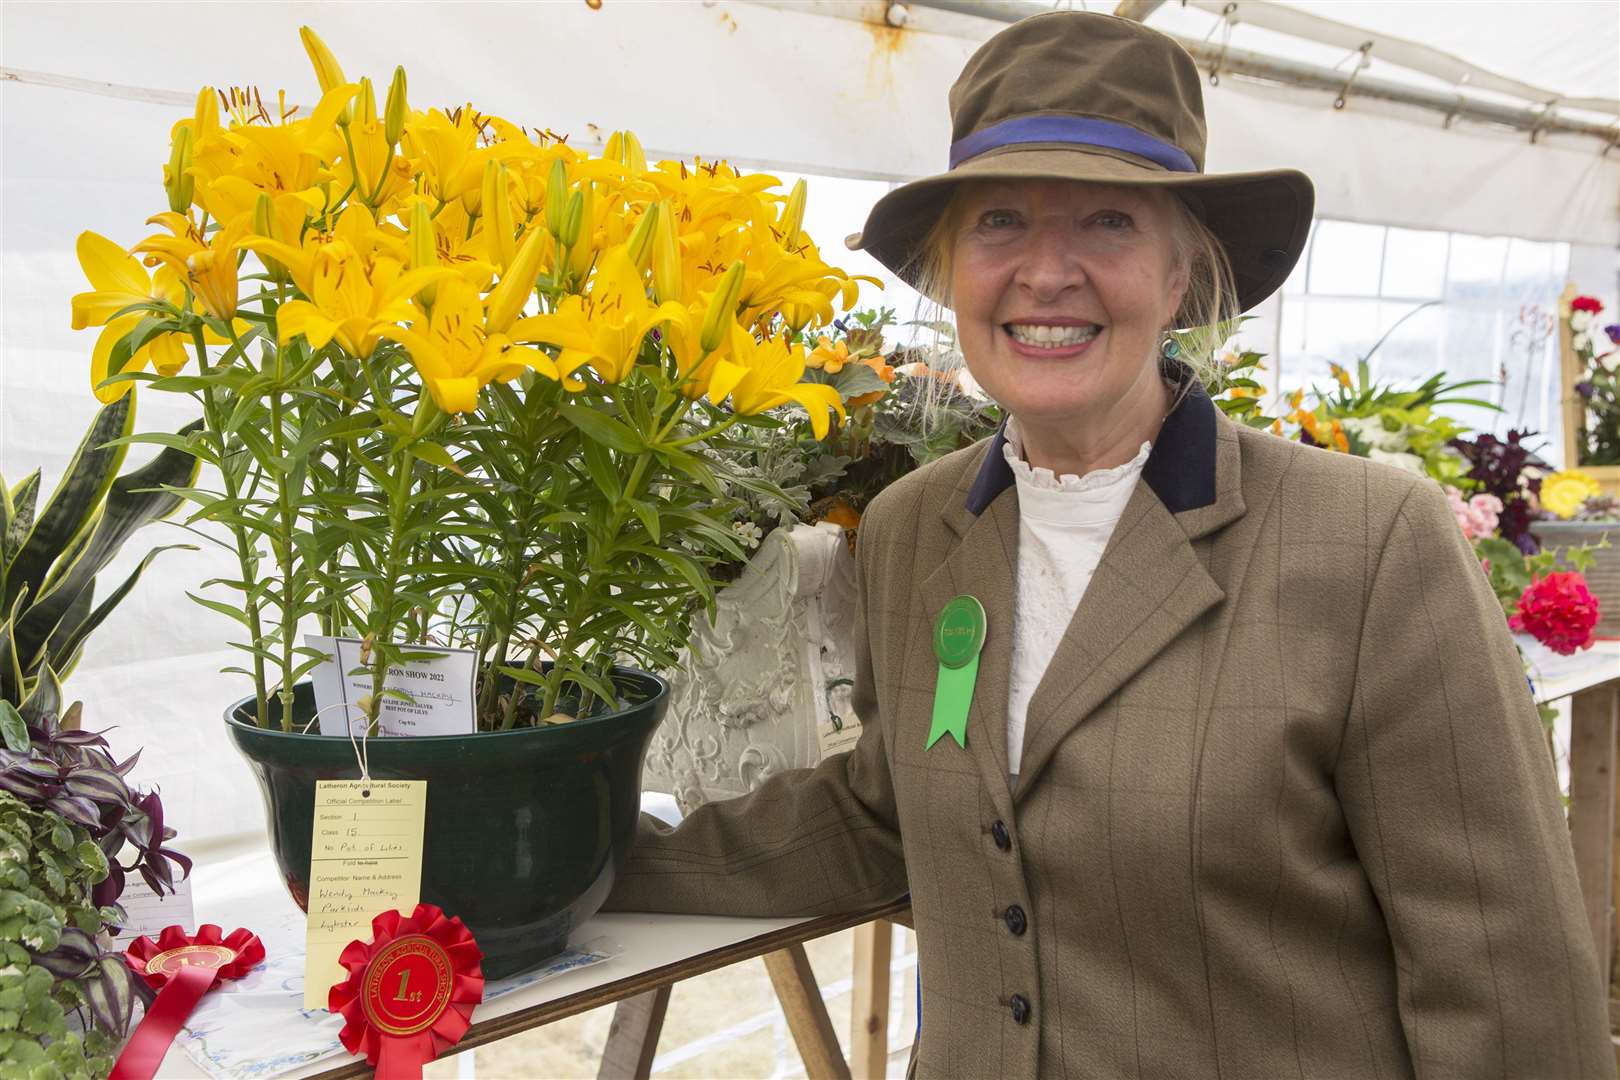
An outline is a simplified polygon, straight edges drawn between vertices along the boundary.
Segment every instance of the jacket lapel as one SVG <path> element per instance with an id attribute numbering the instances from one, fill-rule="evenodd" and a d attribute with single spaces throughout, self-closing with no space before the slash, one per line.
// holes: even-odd
<path id="1" fill-rule="evenodd" d="M 1237 434 L 1195 383 L 1167 420 L 1094 576 L 1029 705 L 1021 765 L 1014 802 L 1033 785 L 1065 736 L 1225 596 L 1208 572 L 1193 543 L 1244 514 Z M 981 766 L 1006 777 L 1006 718 L 1019 531 L 1014 480 L 1001 454 L 1000 432 L 991 440 L 961 504 L 947 508 L 946 516 L 964 539 L 923 585 L 930 618 L 956 593 L 973 592 L 986 606 L 989 628 L 968 728 L 979 735 Z"/>
<path id="2" fill-rule="evenodd" d="M 1005 812 L 1010 812 L 1010 791 L 1007 784 L 1006 705 L 1009 694 L 1012 616 L 1014 606 L 1019 527 L 1016 490 L 1007 486 L 976 515 L 965 510 L 962 489 L 943 510 L 946 521 L 961 537 L 948 556 L 921 582 L 920 593 L 928 632 L 946 603 L 957 595 L 973 595 L 986 611 L 986 633 L 966 727 L 967 751 L 975 760 L 989 788 Z M 928 671 L 937 667 L 930 644 L 926 644 Z M 998 439 L 986 444 L 987 453 L 1000 454 Z"/>

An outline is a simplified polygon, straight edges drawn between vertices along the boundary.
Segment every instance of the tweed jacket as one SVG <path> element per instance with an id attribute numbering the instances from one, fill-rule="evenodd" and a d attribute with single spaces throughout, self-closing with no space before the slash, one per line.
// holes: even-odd
<path id="1" fill-rule="evenodd" d="M 1274 1078 L 1614 1077 L 1605 1003 L 1546 744 L 1503 616 L 1437 485 L 1399 471 L 1234 425 L 1196 392 L 1169 416 L 1095 575 L 1031 702 L 1018 781 L 1009 788 L 1005 723 L 1019 525 L 1016 491 L 997 436 L 902 478 L 873 502 L 860 527 L 857 709 L 866 726 L 855 750 L 772 778 L 748 796 L 698 809 L 674 831 L 645 818 L 610 907 L 775 916 L 840 912 L 911 893 L 919 948 L 921 1030 L 913 1072 L 925 1077 Z M 960 593 L 980 599 L 989 623 L 963 749 L 947 736 L 926 751 L 936 670 L 930 631 L 941 606 Z"/>

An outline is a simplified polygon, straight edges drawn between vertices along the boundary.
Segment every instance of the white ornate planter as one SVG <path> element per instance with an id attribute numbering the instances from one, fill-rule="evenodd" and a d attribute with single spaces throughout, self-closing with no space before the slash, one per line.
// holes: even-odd
<path id="1" fill-rule="evenodd" d="M 674 794 L 683 814 L 706 802 L 752 791 L 769 776 L 786 769 L 815 766 L 823 756 L 852 746 L 861 729 L 850 704 L 854 665 L 851 641 L 855 607 L 855 567 L 842 528 L 826 523 L 777 530 L 767 537 L 739 579 L 718 593 L 715 623 L 700 616 L 694 623 L 692 642 L 669 677 L 673 688 L 668 712 L 649 749 L 644 770 L 644 789 Z"/>

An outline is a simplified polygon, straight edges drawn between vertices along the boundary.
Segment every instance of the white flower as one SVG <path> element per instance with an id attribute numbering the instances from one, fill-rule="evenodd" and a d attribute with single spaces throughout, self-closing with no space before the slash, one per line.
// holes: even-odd
<path id="1" fill-rule="evenodd" d="M 1587 329 L 1593 320 L 1592 312 L 1583 310 L 1575 310 L 1571 312 L 1569 322 L 1573 331 L 1579 333 Z"/>
<path id="2" fill-rule="evenodd" d="M 1424 465 L 1422 459 L 1414 454 L 1402 452 L 1389 452 L 1376 448 L 1369 450 L 1369 460 L 1391 466 L 1419 476 L 1425 475 Z"/>
<path id="3" fill-rule="evenodd" d="M 751 550 L 758 547 L 761 541 L 763 533 L 760 527 L 748 521 L 738 521 L 733 523 L 732 527 L 737 533 L 744 547 Z"/>
<path id="4" fill-rule="evenodd" d="M 1348 432 L 1353 434 L 1363 443 L 1373 450 L 1394 453 L 1405 451 L 1410 443 L 1404 431 L 1388 431 L 1378 416 L 1366 418 L 1346 418 L 1341 421 L 1343 428 Z"/>

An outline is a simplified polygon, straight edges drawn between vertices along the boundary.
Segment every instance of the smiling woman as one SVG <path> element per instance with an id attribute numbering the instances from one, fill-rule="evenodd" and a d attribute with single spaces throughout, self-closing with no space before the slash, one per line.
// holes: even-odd
<path id="1" fill-rule="evenodd" d="M 1602 988 L 1539 723 L 1496 600 L 1437 485 L 1391 468 L 1286 441 L 1225 419 L 1181 355 L 1172 329 L 1208 330 L 1279 289 L 1303 249 L 1313 206 L 1311 181 L 1294 170 L 1206 175 L 1200 74 L 1180 46 L 1142 25 L 1108 16 L 1061 11 L 1020 21 L 978 49 L 952 90 L 951 170 L 884 195 L 854 243 L 953 313 L 965 366 L 1008 415 L 997 435 L 906 475 L 867 506 L 858 547 L 855 707 L 864 725 L 856 748 L 809 771 L 778 773 L 745 798 L 701 806 L 673 831 L 645 819 L 613 907 L 778 916 L 849 911 L 910 891 L 918 939 L 922 1026 L 910 1073 L 925 1076 L 1614 1076 Z M 941 633 L 963 609 L 983 613 L 963 653 Z"/>

